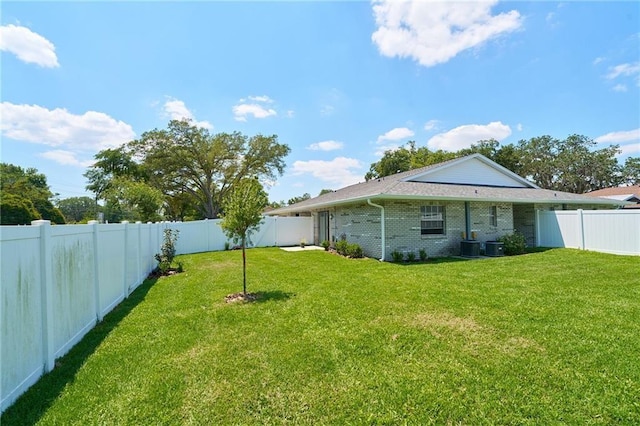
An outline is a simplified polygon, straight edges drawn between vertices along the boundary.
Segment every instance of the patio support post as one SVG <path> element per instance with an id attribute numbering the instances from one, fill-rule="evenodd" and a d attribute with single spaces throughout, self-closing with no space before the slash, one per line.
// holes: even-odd
<path id="1" fill-rule="evenodd" d="M 385 231 L 385 211 L 383 206 L 371 202 L 371 199 L 367 199 L 367 203 L 372 206 L 375 207 L 379 208 L 381 211 L 381 257 L 380 261 L 384 261 L 385 259 L 385 250 L 386 246 Z"/>
<path id="2" fill-rule="evenodd" d="M 465 239 L 467 240 L 471 240 L 471 222 L 470 203 L 466 200 L 464 204 L 465 208 Z"/>

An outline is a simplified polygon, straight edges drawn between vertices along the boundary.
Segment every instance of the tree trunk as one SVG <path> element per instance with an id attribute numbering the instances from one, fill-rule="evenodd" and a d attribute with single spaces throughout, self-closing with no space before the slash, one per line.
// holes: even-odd
<path id="1" fill-rule="evenodd" d="M 242 249 L 243 269 L 243 293 L 246 297 L 247 292 L 246 291 L 246 265 L 245 244 L 245 238 L 243 238 L 242 241 Z"/>

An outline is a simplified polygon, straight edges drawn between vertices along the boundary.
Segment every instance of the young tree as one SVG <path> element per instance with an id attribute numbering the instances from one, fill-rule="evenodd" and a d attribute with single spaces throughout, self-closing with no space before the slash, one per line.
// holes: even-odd
<path id="1" fill-rule="evenodd" d="M 261 223 L 263 210 L 268 204 L 268 197 L 259 181 L 255 178 L 248 177 L 241 180 L 232 189 L 225 198 L 223 203 L 224 209 L 224 214 L 221 226 L 226 235 L 236 243 L 240 243 L 242 248 L 243 270 L 243 293 L 246 298 L 246 256 L 245 251 L 247 242 L 249 242 L 251 234 L 258 229 Z"/>

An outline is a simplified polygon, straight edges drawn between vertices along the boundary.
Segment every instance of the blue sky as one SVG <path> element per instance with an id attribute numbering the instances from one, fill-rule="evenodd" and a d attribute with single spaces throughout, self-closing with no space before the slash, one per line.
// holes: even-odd
<path id="1" fill-rule="evenodd" d="M 171 118 L 187 117 L 212 131 L 275 134 L 291 148 L 286 171 L 269 189 L 271 201 L 285 200 L 307 192 L 314 196 L 323 188 L 336 189 L 359 181 L 383 152 L 413 140 L 432 149 L 458 150 L 482 139 L 494 138 L 505 144 L 547 134 L 562 139 L 575 132 L 593 138 L 603 147 L 615 142 L 623 147 L 620 162 L 629 156 L 640 156 L 640 8 L 637 2 L 395 2 L 365 2 L 63 2 L 57 3 L 3 2 L 1 22 L 1 161 L 40 170 L 61 198 L 86 195 L 83 174 L 98 150 L 120 145 L 154 128 L 165 128 Z"/>

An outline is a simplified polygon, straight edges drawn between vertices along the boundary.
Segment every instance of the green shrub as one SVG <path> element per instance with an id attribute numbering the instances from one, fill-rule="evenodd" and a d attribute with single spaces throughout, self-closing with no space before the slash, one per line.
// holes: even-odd
<path id="1" fill-rule="evenodd" d="M 325 251 L 328 251 L 330 246 L 330 242 L 327 240 L 323 240 L 321 244 Z"/>
<path id="2" fill-rule="evenodd" d="M 412 251 L 411 251 L 407 253 L 407 260 L 408 262 L 412 262 L 415 261 L 416 257 L 416 254 Z"/>
<path id="3" fill-rule="evenodd" d="M 363 251 L 360 245 L 356 243 L 351 243 L 347 245 L 347 254 L 349 257 L 356 258 L 362 258 L 363 256 Z"/>
<path id="4" fill-rule="evenodd" d="M 517 255 L 525 253 L 526 244 L 526 240 L 523 234 L 516 231 L 512 234 L 501 237 L 497 240 L 504 243 L 504 253 L 509 256 L 513 255 Z"/>
<path id="5" fill-rule="evenodd" d="M 402 262 L 404 259 L 404 255 L 400 252 L 396 250 L 394 250 L 391 254 L 394 263 L 395 262 Z"/>
<path id="6" fill-rule="evenodd" d="M 420 249 L 419 252 L 419 257 L 421 261 L 426 261 L 427 257 L 427 253 L 425 249 Z"/>
<path id="7" fill-rule="evenodd" d="M 345 240 L 340 240 L 336 242 L 335 246 L 336 250 L 339 254 L 343 256 L 347 256 L 349 243 Z"/>

